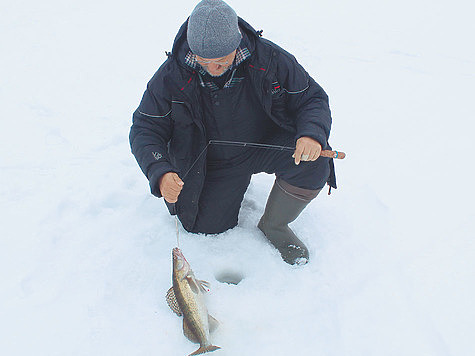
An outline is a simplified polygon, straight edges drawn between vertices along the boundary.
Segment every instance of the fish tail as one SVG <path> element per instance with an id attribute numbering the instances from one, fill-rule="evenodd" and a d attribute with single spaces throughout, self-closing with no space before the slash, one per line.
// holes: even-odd
<path id="1" fill-rule="evenodd" d="M 202 354 L 209 352 L 211 352 L 220 349 L 220 347 L 213 345 L 210 345 L 206 346 L 200 346 L 200 348 L 188 356 L 190 356 Z"/>

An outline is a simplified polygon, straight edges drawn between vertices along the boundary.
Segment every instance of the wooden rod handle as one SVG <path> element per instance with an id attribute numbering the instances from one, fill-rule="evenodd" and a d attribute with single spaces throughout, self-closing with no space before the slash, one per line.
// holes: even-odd
<path id="1" fill-rule="evenodd" d="M 344 159 L 346 156 L 347 155 L 343 152 L 337 151 L 323 150 L 320 155 L 320 156 L 337 159 Z"/>

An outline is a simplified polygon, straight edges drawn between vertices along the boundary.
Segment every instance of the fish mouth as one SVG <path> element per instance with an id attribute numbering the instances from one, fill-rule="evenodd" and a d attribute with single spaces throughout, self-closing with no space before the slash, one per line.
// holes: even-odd
<path id="1" fill-rule="evenodd" d="M 173 257 L 175 258 L 179 257 L 180 258 L 185 259 L 182 252 L 181 251 L 178 247 L 174 247 L 176 248 L 173 248 L 172 253 Z"/>

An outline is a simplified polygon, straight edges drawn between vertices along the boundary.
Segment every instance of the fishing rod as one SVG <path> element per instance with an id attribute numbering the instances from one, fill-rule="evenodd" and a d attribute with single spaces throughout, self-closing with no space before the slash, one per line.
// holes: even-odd
<path id="1" fill-rule="evenodd" d="M 243 147 L 247 147 L 267 149 L 282 150 L 294 152 L 296 148 L 294 147 L 283 146 L 267 144 L 254 143 L 242 142 L 228 141 L 214 140 L 210 140 L 208 144 L 222 145 Z M 331 158 L 339 159 L 343 159 L 347 156 L 345 153 L 340 151 L 322 150 L 320 156 Z"/>
<path id="2" fill-rule="evenodd" d="M 203 150 L 201 152 L 188 170 L 181 179 L 184 180 L 194 166 L 201 157 L 210 145 L 220 145 L 240 147 L 247 147 L 263 149 L 270 149 L 277 150 L 294 152 L 296 148 L 294 147 L 274 145 L 270 144 L 266 144 L 247 142 L 232 141 L 220 140 L 210 140 Z M 325 150 L 321 150 L 320 156 L 329 158 L 340 159 L 344 159 L 347 155 L 343 152 L 339 151 Z"/>

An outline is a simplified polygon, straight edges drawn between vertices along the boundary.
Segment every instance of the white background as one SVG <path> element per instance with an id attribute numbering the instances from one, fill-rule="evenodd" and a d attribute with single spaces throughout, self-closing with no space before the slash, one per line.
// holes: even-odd
<path id="1" fill-rule="evenodd" d="M 215 355 L 467 355 L 473 352 L 475 333 L 475 264 L 474 229 L 473 106 L 475 63 L 473 7 L 469 1 L 270 1 L 229 1 L 239 15 L 270 39 L 291 52 L 328 93 L 334 118 L 331 145 L 349 154 L 346 160 L 336 162 L 339 187 L 330 197 L 322 193 L 292 226 L 311 249 L 312 263 L 300 269 L 286 266 L 256 228 L 274 177 L 263 175 L 254 176 L 245 198 L 238 227 L 217 237 L 194 236 L 181 230 L 181 246 L 197 277 L 212 282 L 207 307 L 222 324 L 211 341 L 222 348 Z M 3 2 L 0 17 L 0 220 L 0 354 L 6 355 L 187 355 L 197 348 L 182 335 L 181 320 L 168 309 L 163 296 L 171 284 L 171 250 L 175 245 L 175 220 L 169 216 L 162 201 L 149 195 L 148 184 L 130 152 L 128 136 L 132 113 L 137 107 L 146 84 L 171 49 L 174 36 L 197 2 L 121 1 L 20 1 Z M 237 287 L 217 282 L 215 277 L 226 272 L 243 274 L 244 279 Z"/>

